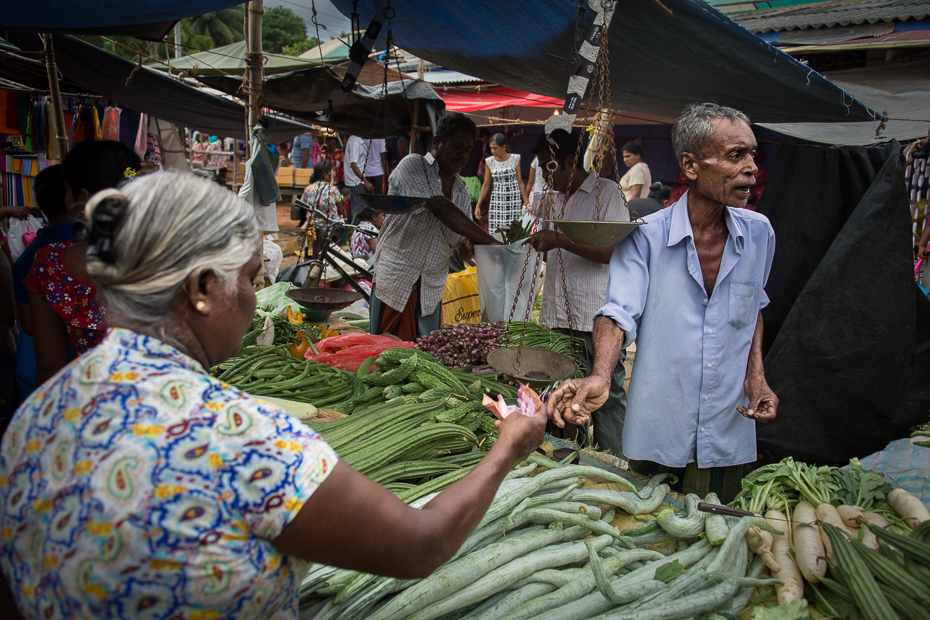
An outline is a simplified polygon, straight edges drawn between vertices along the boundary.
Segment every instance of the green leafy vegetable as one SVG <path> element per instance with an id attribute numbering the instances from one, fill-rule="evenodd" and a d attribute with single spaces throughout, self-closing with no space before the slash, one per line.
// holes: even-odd
<path id="1" fill-rule="evenodd" d="M 808 602 L 804 599 L 799 599 L 787 604 L 769 608 L 765 607 L 756 607 L 753 612 L 750 620 L 813 620 L 808 610 Z"/>

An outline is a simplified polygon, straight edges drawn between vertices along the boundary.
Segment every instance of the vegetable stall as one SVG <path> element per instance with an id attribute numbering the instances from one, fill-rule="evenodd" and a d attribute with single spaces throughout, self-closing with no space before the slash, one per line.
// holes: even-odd
<path id="1" fill-rule="evenodd" d="M 743 490 L 727 508 L 714 496 L 680 495 L 669 490 L 667 473 L 650 479 L 612 468 L 600 454 L 587 450 L 579 466 L 538 453 L 516 466 L 499 490 L 485 518 L 452 560 L 424 580 L 398 580 L 319 565 L 310 568 L 301 590 L 302 617 L 326 619 L 427 620 L 438 618 L 508 619 L 619 618 L 930 618 L 930 514 L 919 500 L 853 460 L 847 468 L 810 465 L 789 459 L 755 469 L 742 482 Z M 487 354 L 522 337 L 537 346 L 573 355 L 570 339 L 534 324 L 478 324 L 445 326 L 415 343 L 365 334 L 331 334 L 324 325 L 304 324 L 285 312 L 283 316 L 258 316 L 240 354 L 211 370 L 216 377 L 253 395 L 295 405 L 307 426 L 320 433 L 347 463 L 415 506 L 422 506 L 443 489 L 465 476 L 495 441 L 494 413 L 539 407 L 536 395 L 487 366 Z"/>

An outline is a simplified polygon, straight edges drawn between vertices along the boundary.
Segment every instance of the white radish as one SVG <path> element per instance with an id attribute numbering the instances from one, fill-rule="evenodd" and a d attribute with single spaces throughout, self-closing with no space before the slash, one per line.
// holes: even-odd
<path id="1" fill-rule="evenodd" d="M 806 580 L 812 583 L 820 583 L 822 577 L 826 575 L 827 565 L 821 532 L 817 522 L 816 512 L 814 507 L 810 502 L 802 501 L 797 504 L 794 512 L 792 528 L 795 548 L 795 555 L 799 569 Z"/>
<path id="2" fill-rule="evenodd" d="M 858 528 L 860 525 L 860 519 L 864 511 L 861 507 L 853 505 L 842 505 L 836 508 L 838 513 L 847 528 Z"/>
<path id="3" fill-rule="evenodd" d="M 887 495 L 886 499 L 889 504 L 906 522 L 912 528 L 916 528 L 919 524 L 930 520 L 930 512 L 921 500 L 911 494 L 907 491 L 901 488 L 896 488 Z"/>
<path id="4" fill-rule="evenodd" d="M 804 588 L 801 573 L 797 565 L 789 556 L 790 543 L 788 534 L 789 530 L 789 524 L 784 514 L 776 510 L 769 510 L 765 515 L 765 521 L 783 534 L 779 536 L 773 536 L 772 553 L 779 568 L 771 571 L 774 578 L 781 581 L 784 585 L 776 586 L 777 600 L 780 605 L 785 605 L 795 600 L 803 598 Z"/>
<path id="5" fill-rule="evenodd" d="M 870 512 L 864 512 L 861 517 L 863 525 L 861 529 L 864 533 L 862 539 L 863 544 L 874 551 L 879 551 L 879 547 L 878 540 L 874 533 L 867 527 L 865 527 L 865 522 L 877 527 L 887 528 L 888 522 L 880 515 Z"/>
<path id="6" fill-rule="evenodd" d="M 844 506 L 835 507 L 831 504 L 825 503 L 817 507 L 817 518 L 821 521 L 825 521 L 821 516 L 822 511 L 826 517 L 827 523 L 846 531 L 851 539 L 859 538 L 859 522 L 854 519 L 862 514 L 862 509 L 857 506 Z M 849 520 L 843 516 L 844 512 L 847 516 L 851 516 L 854 518 Z M 834 520 L 838 520 L 839 524 Z M 831 555 L 827 552 L 827 556 Z"/>
<path id="7" fill-rule="evenodd" d="M 837 510 L 832 504 L 824 502 L 818 505 L 814 512 L 820 524 L 828 523 L 842 531 L 846 531 L 846 527 Z M 828 561 L 832 564 L 836 564 L 831 544 L 826 534 L 821 526 L 821 534 Z"/>
<path id="8" fill-rule="evenodd" d="M 750 551 L 761 557 L 765 565 L 774 573 L 780 570 L 779 562 L 775 558 L 771 551 L 773 543 L 773 535 L 769 532 L 763 530 L 757 526 L 752 526 L 747 531 L 746 538 Z"/>

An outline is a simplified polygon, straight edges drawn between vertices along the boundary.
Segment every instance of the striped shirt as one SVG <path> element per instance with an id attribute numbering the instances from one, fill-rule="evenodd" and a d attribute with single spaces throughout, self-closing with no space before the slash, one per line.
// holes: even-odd
<path id="1" fill-rule="evenodd" d="M 399 312 L 403 310 L 418 279 L 420 280 L 420 302 L 422 315 L 429 315 L 440 302 L 445 288 L 450 258 L 464 238 L 443 224 L 424 206 L 408 214 L 391 214 L 386 217 L 381 229 L 375 257 L 377 268 L 375 280 L 377 298 Z M 432 155 L 409 154 L 400 162 L 389 178 L 389 194 L 428 198 L 441 194 L 442 188 L 438 164 Z M 464 181 L 457 175 L 452 190 L 452 202 L 466 215 L 470 214 L 471 201 Z"/>
<path id="2" fill-rule="evenodd" d="M 609 277 L 609 265 L 594 262 L 563 249 L 562 254 L 562 264 L 564 268 L 564 284 L 569 292 L 567 305 L 557 250 L 549 251 L 539 319 L 539 323 L 553 328 L 568 328 L 567 307 L 571 311 L 573 328 L 580 331 L 593 332 L 593 316 L 605 301 Z M 598 210 L 602 221 L 630 221 L 629 212 L 626 206 L 621 206 L 619 188 L 616 182 L 598 177 L 596 171 L 592 171 L 579 189 L 568 199 L 563 215 L 559 217 L 565 194 L 556 194 L 549 209 L 555 213 L 553 217 L 569 220 L 595 220 Z"/>

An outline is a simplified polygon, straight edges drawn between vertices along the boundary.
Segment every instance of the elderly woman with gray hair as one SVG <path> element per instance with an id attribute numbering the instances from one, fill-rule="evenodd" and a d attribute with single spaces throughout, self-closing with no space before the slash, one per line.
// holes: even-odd
<path id="1" fill-rule="evenodd" d="M 500 425 L 499 441 L 471 473 L 417 511 L 345 464 L 321 438 L 287 413 L 209 376 L 205 371 L 236 353 L 256 306 L 251 283 L 260 266 L 260 232 L 252 208 L 224 189 L 191 175 L 162 173 L 135 180 L 120 191 L 107 189 L 90 199 L 87 266 L 111 320 L 104 342 L 62 369 L 18 409 L 0 447 L 0 568 L 26 618 L 71 617 L 297 618 L 298 590 L 310 561 L 401 578 L 423 577 L 449 559 L 481 519 L 509 468 L 542 441 L 543 416 L 511 416 Z"/>

